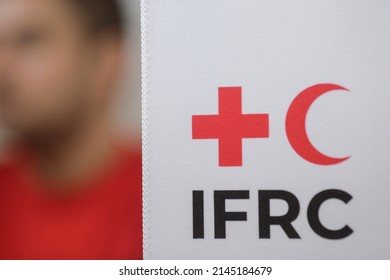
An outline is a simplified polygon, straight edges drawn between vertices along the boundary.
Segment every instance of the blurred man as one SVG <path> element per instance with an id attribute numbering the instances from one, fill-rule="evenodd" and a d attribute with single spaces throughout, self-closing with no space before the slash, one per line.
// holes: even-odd
<path id="1" fill-rule="evenodd" d="M 0 259 L 142 259 L 141 160 L 139 149 L 129 148 L 112 130 L 109 109 L 120 73 L 123 56 L 122 46 L 124 29 L 118 6 L 115 0 L 0 0 L 0 121 L 11 131 L 14 141 L 0 165 Z"/>

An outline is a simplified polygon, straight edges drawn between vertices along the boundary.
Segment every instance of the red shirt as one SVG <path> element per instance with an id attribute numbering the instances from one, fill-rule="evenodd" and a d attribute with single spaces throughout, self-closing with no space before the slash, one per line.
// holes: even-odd
<path id="1" fill-rule="evenodd" d="M 141 155 L 140 151 L 123 150 L 120 157 L 109 167 L 87 180 L 77 185 L 81 191 L 75 195 L 66 197 L 62 196 L 55 196 L 43 190 L 41 181 L 33 170 L 34 162 L 27 160 L 17 160 L 10 164 L 0 167 L 0 259 L 48 259 L 105 259 L 116 259 L 120 260 L 135 259 L 142 259 L 142 194 Z"/>

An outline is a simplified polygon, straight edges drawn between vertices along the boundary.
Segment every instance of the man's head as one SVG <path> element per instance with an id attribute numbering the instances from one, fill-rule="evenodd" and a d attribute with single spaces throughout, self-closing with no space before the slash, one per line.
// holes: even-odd
<path id="1" fill-rule="evenodd" d="M 113 91 L 121 66 L 121 45 L 124 28 L 117 2 L 113 0 L 0 0 L 0 122 L 4 122 L 9 128 L 26 137 L 59 137 L 93 118 L 101 117 L 107 108 L 109 93 Z"/>

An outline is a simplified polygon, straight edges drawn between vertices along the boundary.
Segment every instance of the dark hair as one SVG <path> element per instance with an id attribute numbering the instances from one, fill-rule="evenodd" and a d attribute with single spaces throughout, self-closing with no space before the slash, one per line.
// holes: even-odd
<path id="1" fill-rule="evenodd" d="M 108 32 L 114 33 L 122 38 L 124 31 L 124 21 L 123 17 L 118 0 L 64 0 L 70 2 L 77 12 L 79 12 L 79 15 L 84 22 L 88 32 L 94 36 L 98 36 L 106 34 Z"/>

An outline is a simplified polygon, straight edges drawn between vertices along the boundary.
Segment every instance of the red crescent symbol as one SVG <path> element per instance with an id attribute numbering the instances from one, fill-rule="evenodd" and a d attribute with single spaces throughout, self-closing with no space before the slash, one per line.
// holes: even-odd
<path id="1" fill-rule="evenodd" d="M 289 141 L 294 150 L 304 159 L 312 163 L 320 165 L 333 165 L 338 164 L 350 158 L 351 157 L 339 158 L 333 158 L 323 154 L 320 152 L 313 146 L 308 137 L 306 129 L 306 120 L 307 114 L 311 106 L 318 97 L 330 91 L 339 90 L 344 90 L 348 91 L 348 89 L 342 87 L 334 84 L 319 84 L 308 88 L 299 94 L 292 103 L 288 111 L 286 119 L 286 130 Z"/>

